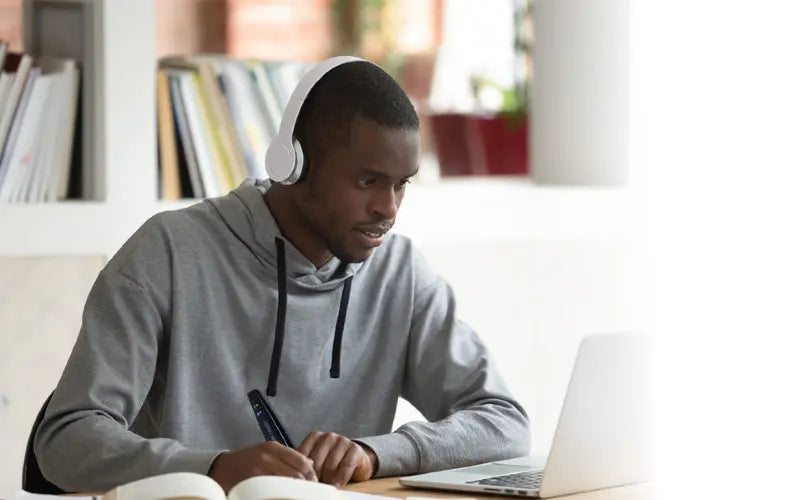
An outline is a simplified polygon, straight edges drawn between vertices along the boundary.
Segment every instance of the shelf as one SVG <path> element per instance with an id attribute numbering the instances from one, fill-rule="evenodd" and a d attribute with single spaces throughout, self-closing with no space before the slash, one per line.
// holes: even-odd
<path id="1" fill-rule="evenodd" d="M 107 255 L 114 250 L 115 242 L 125 241 L 122 233 L 130 227 L 132 220 L 139 217 L 140 213 L 112 211 L 107 202 L 63 202 L 56 203 L 0 205 L 0 255 L 11 256 L 74 255 Z"/>

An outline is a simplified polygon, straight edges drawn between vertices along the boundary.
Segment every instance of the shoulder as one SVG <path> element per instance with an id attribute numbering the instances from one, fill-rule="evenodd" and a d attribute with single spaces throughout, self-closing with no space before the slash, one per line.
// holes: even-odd
<path id="1" fill-rule="evenodd" d="M 165 250 L 171 247 L 193 246 L 210 236 L 218 236 L 224 228 L 224 224 L 214 206 L 205 200 L 182 209 L 160 212 L 148 218 L 132 236 L 128 242 L 146 243 Z"/>
<path id="2" fill-rule="evenodd" d="M 164 269 L 169 267 L 175 252 L 180 248 L 196 246 L 203 233 L 212 231 L 202 231 L 203 227 L 210 228 L 214 218 L 206 203 L 199 203 L 183 209 L 161 212 L 150 217 L 131 235 L 109 262 L 107 267 L 113 270 L 136 274 L 136 269 L 146 269 L 153 271 Z"/>
<path id="3" fill-rule="evenodd" d="M 404 235 L 391 233 L 370 258 L 370 268 L 379 269 L 395 277 L 406 277 L 413 285 L 415 289 L 427 288 L 443 281 L 431 268 L 422 252 L 410 238 Z"/>

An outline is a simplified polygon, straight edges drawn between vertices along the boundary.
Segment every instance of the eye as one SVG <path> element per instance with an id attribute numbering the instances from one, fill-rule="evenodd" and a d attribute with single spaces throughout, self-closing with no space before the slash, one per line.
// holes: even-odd
<path id="1" fill-rule="evenodd" d="M 395 188 L 396 190 L 400 190 L 404 189 L 406 185 L 410 183 L 412 181 L 409 179 L 405 179 L 399 182 L 400 183 L 395 184 Z"/>
<path id="2" fill-rule="evenodd" d="M 375 184 L 376 180 L 374 177 L 366 177 L 358 180 L 357 183 L 360 188 L 365 189 L 372 187 Z"/>

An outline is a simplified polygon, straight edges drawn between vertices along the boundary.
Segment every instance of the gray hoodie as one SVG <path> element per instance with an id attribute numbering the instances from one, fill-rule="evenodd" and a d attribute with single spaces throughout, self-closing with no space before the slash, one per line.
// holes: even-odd
<path id="1" fill-rule="evenodd" d="M 314 430 L 339 433 L 372 447 L 379 460 L 378 476 L 412 474 L 528 454 L 530 441 L 527 415 L 509 393 L 491 357 L 474 331 L 455 317 L 455 298 L 448 284 L 432 272 L 407 238 L 390 234 L 363 264 L 345 264 L 335 258 L 318 269 L 282 236 L 263 199 L 268 183 L 248 181 L 229 194 L 185 209 L 155 215 L 142 226 L 101 271 L 87 299 L 80 335 L 35 438 L 35 452 L 45 477 L 67 491 L 103 490 L 143 477 L 180 470 L 206 474 L 214 458 L 223 451 L 247 447 L 264 440 L 246 396 L 253 388 L 272 393 L 268 402 L 296 445 Z M 430 422 L 411 422 L 391 432 L 398 396 L 409 400 Z M 285 326 L 279 343 L 275 332 Z M 277 286 L 284 274 L 285 287 Z"/>

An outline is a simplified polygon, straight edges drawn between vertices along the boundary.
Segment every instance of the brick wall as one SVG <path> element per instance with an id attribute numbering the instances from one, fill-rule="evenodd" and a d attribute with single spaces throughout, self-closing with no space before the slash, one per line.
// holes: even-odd
<path id="1" fill-rule="evenodd" d="M 156 50 L 158 56 L 204 52 L 227 53 L 237 57 L 249 57 L 273 60 L 319 60 L 335 52 L 335 30 L 332 9 L 333 0 L 153 0 L 156 6 Z M 397 45 L 401 50 L 413 53 L 429 52 L 440 39 L 439 20 L 441 13 L 441 0 L 408 0 L 389 10 L 395 20 L 391 24 L 397 24 Z M 13 51 L 22 50 L 22 0 L 0 0 L 0 39 L 9 42 Z"/>
<path id="2" fill-rule="evenodd" d="M 8 42 L 12 51 L 20 51 L 22 48 L 22 0 L 0 0 L 0 40 Z"/>
<path id="3" fill-rule="evenodd" d="M 226 43 L 226 23 L 228 3 L 226 0 L 156 0 L 156 50 L 158 56 L 173 54 L 186 54 L 202 52 L 225 53 Z"/>
<path id="4" fill-rule="evenodd" d="M 333 29 L 331 15 L 331 0 L 228 0 L 228 52 L 235 57 L 254 58 L 269 60 L 317 60 L 327 58 L 333 50 Z"/>

